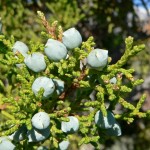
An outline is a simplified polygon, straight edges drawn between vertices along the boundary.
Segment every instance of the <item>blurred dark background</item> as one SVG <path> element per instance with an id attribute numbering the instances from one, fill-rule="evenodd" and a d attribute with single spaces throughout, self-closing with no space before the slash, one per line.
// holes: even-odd
<path id="1" fill-rule="evenodd" d="M 133 90 L 133 92 L 126 97 L 131 101 L 138 101 L 142 93 L 147 93 L 147 98 L 142 108 L 143 111 L 150 109 L 150 37 L 150 0 L 81 0 L 12 0 L 0 0 L 0 17 L 1 17 L 3 26 L 2 31 L 7 37 L 14 35 L 16 41 L 17 40 L 23 41 L 27 43 L 31 40 L 33 41 L 46 42 L 44 38 L 43 40 L 40 35 L 41 31 L 45 29 L 40 22 L 37 16 L 37 11 L 39 10 L 43 12 L 49 22 L 57 20 L 64 30 L 74 26 L 80 31 L 84 40 L 86 40 L 89 36 L 93 36 L 96 43 L 96 47 L 109 50 L 109 56 L 112 57 L 112 63 L 115 63 L 121 57 L 124 52 L 124 40 L 128 35 L 133 36 L 135 40 L 135 44 L 142 43 L 146 44 L 146 49 L 142 52 L 128 61 L 128 64 L 124 67 L 129 68 L 134 68 L 136 72 L 135 73 L 135 78 L 144 78 L 145 82 L 140 86 Z M 147 119 L 141 120 L 138 119 L 129 126 L 125 122 L 121 122 L 121 126 L 123 131 L 123 137 L 109 139 L 102 147 L 107 150 L 150 150 L 150 122 L 148 118 Z M 3 78 L 4 73 L 1 64 L 0 67 L 0 78 Z M 80 149 L 92 149 L 88 144 L 88 147 L 85 146 Z"/>

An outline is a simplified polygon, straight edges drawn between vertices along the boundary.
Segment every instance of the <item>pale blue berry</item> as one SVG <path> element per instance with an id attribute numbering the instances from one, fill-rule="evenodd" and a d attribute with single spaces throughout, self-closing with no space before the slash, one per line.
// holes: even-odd
<path id="1" fill-rule="evenodd" d="M 0 137 L 0 150 L 15 150 L 15 148 L 16 146 L 10 141 L 8 137 Z"/>
<path id="2" fill-rule="evenodd" d="M 43 98 L 43 99 L 48 98 L 49 98 L 54 91 L 55 90 L 55 86 L 53 81 L 52 80 L 52 79 L 45 77 L 39 77 L 36 79 L 35 80 L 32 85 L 32 91 L 33 91 L 35 95 L 37 95 L 40 89 L 43 88 L 44 89 Z"/>
<path id="3" fill-rule="evenodd" d="M 79 31 L 74 28 L 71 28 L 67 30 L 63 33 L 62 43 L 63 42 L 65 46 L 69 49 L 73 49 L 80 46 L 82 42 L 82 38 L 80 33 L 79 32 Z"/>
<path id="4" fill-rule="evenodd" d="M 44 112 L 39 112 L 37 113 L 33 116 L 31 121 L 34 128 L 39 129 L 37 130 L 42 130 L 47 128 L 50 124 L 50 118 L 48 114 Z"/>
<path id="5" fill-rule="evenodd" d="M 110 83 L 112 84 L 116 84 L 117 82 L 117 81 L 116 77 L 114 77 L 110 79 Z"/>
<path id="6" fill-rule="evenodd" d="M 53 79 L 54 82 L 56 87 L 56 91 L 59 96 L 64 90 L 64 81 L 57 79 Z"/>
<path id="7" fill-rule="evenodd" d="M 115 122 L 115 124 L 110 128 L 106 130 L 106 134 L 110 136 L 121 136 L 122 133 L 121 128 L 119 124 L 120 123 Z"/>
<path id="8" fill-rule="evenodd" d="M 67 150 L 69 146 L 70 142 L 68 141 L 63 141 L 59 143 L 59 150 Z"/>
<path id="9" fill-rule="evenodd" d="M 40 72 L 44 70 L 45 70 L 46 66 L 45 59 L 44 60 L 44 55 L 38 52 L 34 52 L 34 53 L 25 57 L 24 62 L 27 66 L 28 68 L 35 72 Z"/>
<path id="10" fill-rule="evenodd" d="M 99 49 L 95 49 L 93 50 L 89 53 L 89 54 L 87 58 L 87 62 L 88 66 L 94 69 L 101 70 L 107 65 L 108 59 L 108 51 L 106 50 Z"/>
<path id="11" fill-rule="evenodd" d="M 67 55 L 67 51 L 66 46 L 62 43 L 56 40 L 50 39 L 49 39 L 46 44 L 45 47 L 44 51 L 48 58 L 53 61 L 57 61 L 55 62 L 62 60 L 60 59 L 65 59 Z"/>
<path id="12" fill-rule="evenodd" d="M 14 44 L 12 49 L 15 54 L 17 51 L 20 52 L 25 58 L 27 55 L 27 53 L 29 49 L 27 45 L 24 43 L 20 41 L 16 41 L 15 44 Z"/>
<path id="13" fill-rule="evenodd" d="M 42 141 L 48 138 L 50 134 L 50 128 L 48 127 L 47 129 L 41 130 L 37 130 L 33 128 L 27 132 L 28 142 L 37 142 Z"/>
<path id="14" fill-rule="evenodd" d="M 101 128 L 106 129 L 110 128 L 114 125 L 115 121 L 114 115 L 109 111 L 107 109 L 107 116 L 104 116 L 102 112 L 100 110 L 96 112 L 95 117 L 95 121 L 96 125 L 100 127 Z"/>
<path id="15" fill-rule="evenodd" d="M 9 136 L 10 139 L 15 141 L 18 142 L 24 139 L 26 135 L 27 131 L 27 129 L 25 125 L 23 125 L 23 126 L 19 128 L 19 129 Z"/>
<path id="16" fill-rule="evenodd" d="M 67 117 L 71 120 L 68 122 L 64 122 L 64 120 L 61 124 L 61 130 L 66 133 L 72 133 L 77 132 L 77 131 L 79 128 L 79 122 L 77 118 L 73 116 L 69 116 Z"/>

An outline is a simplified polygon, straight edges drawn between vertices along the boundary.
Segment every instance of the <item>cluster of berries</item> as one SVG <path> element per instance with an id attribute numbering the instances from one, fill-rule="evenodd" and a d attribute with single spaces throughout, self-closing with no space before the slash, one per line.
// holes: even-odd
<path id="1" fill-rule="evenodd" d="M 28 131 L 25 125 L 24 125 L 11 135 L 7 137 L 1 137 L 0 149 L 2 148 L 6 150 L 10 150 L 14 149 L 15 145 L 13 145 L 9 140 L 13 140 L 17 142 L 22 140 L 28 136 L 28 142 L 37 142 L 42 141 L 46 139 L 50 136 L 50 115 L 45 112 L 38 112 L 32 117 L 31 121 L 32 125 L 32 129 Z M 44 49 L 44 52 L 50 61 L 57 62 L 63 59 L 67 59 L 68 51 L 80 46 L 82 42 L 82 38 L 79 32 L 75 28 L 71 28 L 64 32 L 63 35 L 62 42 L 52 39 L 48 39 Z M 24 58 L 24 62 L 27 67 L 34 72 L 38 73 L 46 69 L 46 63 L 44 58 L 44 54 L 37 52 L 33 52 L 32 54 L 28 54 L 29 48 L 23 42 L 17 41 L 13 47 L 13 52 L 16 53 L 18 52 L 22 54 Z M 36 96 L 42 87 L 44 90 L 42 97 L 42 99 L 48 99 L 53 93 L 56 89 L 57 94 L 60 95 L 64 90 L 65 82 L 59 79 L 52 79 L 42 76 L 35 79 L 32 85 L 32 91 Z M 118 136 L 121 135 L 121 130 L 119 124 L 115 120 L 113 114 L 109 111 L 107 111 L 107 116 L 103 116 L 102 112 L 98 111 L 95 116 L 95 122 L 100 128 L 105 129 L 108 135 Z M 101 70 L 107 65 L 108 59 L 108 51 L 100 49 L 93 49 L 88 55 L 86 60 L 87 66 L 93 69 Z M 78 119 L 74 116 L 68 116 L 69 120 L 68 122 L 62 121 L 61 124 L 61 129 L 64 133 L 68 134 L 77 132 L 79 128 L 79 123 Z M 69 141 L 62 141 L 59 145 L 59 150 L 66 150 L 69 145 Z M 17 64 L 18 68 L 22 66 L 22 64 Z M 112 79 L 112 83 L 116 82 L 115 79 Z M 17 60 L 17 55 L 16 58 Z"/>
<path id="2" fill-rule="evenodd" d="M 80 34 L 75 28 L 71 28 L 64 32 L 63 35 L 62 42 L 52 39 L 48 39 L 47 43 L 46 43 L 44 51 L 47 57 L 52 61 L 57 62 L 63 59 L 66 59 L 68 54 L 68 50 L 73 49 L 81 45 L 82 41 L 82 38 Z M 29 69 L 37 73 L 45 70 L 46 68 L 46 63 L 43 54 L 39 52 L 35 52 L 29 55 L 26 53 L 30 50 L 29 49 L 26 44 L 20 41 L 18 41 L 14 44 L 13 49 L 13 53 L 19 52 L 25 57 L 24 62 Z M 44 91 L 43 98 L 49 98 L 52 93 L 53 93 L 55 89 L 55 85 L 57 87 L 57 91 L 56 89 L 57 94 L 61 94 L 63 91 L 64 87 L 64 83 L 62 80 L 58 79 L 52 79 L 45 77 L 38 77 L 34 82 L 32 86 L 32 90 L 36 95 L 40 89 L 40 88 L 44 88 Z M 108 51 L 106 50 L 99 49 L 95 49 L 91 51 L 87 57 L 87 66 L 94 69 L 100 70 L 104 68 L 107 64 L 108 58 Z M 19 67 L 23 64 L 17 64 L 18 68 Z"/>
<path id="3" fill-rule="evenodd" d="M 7 137 L 2 137 L 0 138 L 1 142 L 0 144 L 0 148 L 4 148 L 7 150 L 7 149 L 12 150 L 15 148 L 15 145 L 11 143 L 10 139 L 11 140 L 18 142 L 22 140 L 24 140 L 24 138 L 28 137 L 28 142 L 37 142 L 42 141 L 48 138 L 50 134 L 50 118 L 48 114 L 44 112 L 38 112 L 33 116 L 31 120 L 32 124 L 32 129 L 28 131 L 27 130 L 26 126 L 24 126 L 24 125 L 11 135 Z M 121 129 L 119 124 L 115 119 L 113 114 L 109 111 L 107 111 L 107 116 L 103 116 L 102 112 L 101 111 L 97 111 L 97 112 L 95 115 L 95 121 L 96 125 L 102 129 L 106 130 L 106 134 L 109 136 L 120 136 L 121 134 Z M 69 122 L 62 121 L 61 124 L 61 129 L 64 133 L 69 134 L 71 134 L 77 132 L 79 128 L 79 122 L 77 118 L 73 116 L 68 116 L 69 120 Z M 59 150 L 67 150 L 68 147 L 70 143 L 68 142 L 70 141 L 63 141 L 59 143 Z"/>
<path id="4" fill-rule="evenodd" d="M 12 150 L 16 147 L 15 146 L 10 140 L 12 140 L 16 142 L 22 141 L 23 140 L 27 137 L 28 138 L 28 142 L 38 142 L 42 141 L 46 139 L 50 136 L 50 118 L 48 114 L 44 112 L 38 112 L 32 117 L 31 121 L 32 125 L 32 129 L 31 130 L 27 130 L 26 126 L 24 125 L 21 127 L 16 131 L 14 133 L 7 137 L 1 137 L 0 140 L 1 141 L 0 145 L 0 149 L 2 148 L 6 150 Z M 68 117 L 70 121 L 68 122 L 62 121 L 61 124 L 61 129 L 64 133 L 68 134 L 77 132 L 79 128 L 79 122 L 77 118 L 73 116 L 68 116 Z M 59 143 L 59 150 L 63 150 L 67 149 L 70 143 L 66 140 Z"/>
<path id="5" fill-rule="evenodd" d="M 100 110 L 96 112 L 95 117 L 95 121 L 96 125 L 102 129 L 106 130 L 106 131 L 105 133 L 109 136 L 120 136 L 121 134 L 121 129 L 119 124 L 115 119 L 113 114 L 108 110 L 107 111 L 107 116 L 104 116 Z"/>

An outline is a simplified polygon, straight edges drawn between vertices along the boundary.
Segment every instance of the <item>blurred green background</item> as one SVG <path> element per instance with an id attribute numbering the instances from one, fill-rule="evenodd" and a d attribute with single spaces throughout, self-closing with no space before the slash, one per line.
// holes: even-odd
<path id="1" fill-rule="evenodd" d="M 41 31 L 45 30 L 39 20 L 37 16 L 37 10 L 42 11 L 45 15 L 48 21 L 51 22 L 57 20 L 64 30 L 74 26 L 79 30 L 85 40 L 90 36 L 94 36 L 96 44 L 96 47 L 109 50 L 109 56 L 112 57 L 112 63 L 115 63 L 121 57 L 124 52 L 124 40 L 128 35 L 133 36 L 135 40 L 135 44 L 140 43 L 146 43 L 146 49 L 133 58 L 129 60 L 128 64 L 123 67 L 129 68 L 133 68 L 136 70 L 135 75 L 136 78 L 144 78 L 145 82 L 140 86 L 133 90 L 133 92 L 129 95 L 127 95 L 127 99 L 132 102 L 137 102 L 141 94 L 145 92 L 147 94 L 147 98 L 142 108 L 143 111 L 150 109 L 150 37 L 150 0 L 81 0 L 12 0 L 0 0 L 0 16 L 3 24 L 2 33 L 8 37 L 14 34 L 15 40 L 19 40 L 24 42 L 28 44 L 30 40 L 37 42 L 47 42 L 41 38 Z M 121 137 L 109 139 L 102 145 L 102 149 L 111 150 L 150 150 L 150 123 L 148 118 L 144 120 L 141 120 L 138 119 L 132 123 L 129 127 L 125 122 L 121 122 L 121 126 L 123 131 L 123 135 Z M 0 64 L 0 79 L 5 82 L 6 70 L 4 69 L 5 67 Z M 95 149 L 90 145 L 84 145 L 79 149 L 86 150 L 90 150 Z M 0 93 L 3 94 L 9 93 L 9 87 L 6 83 L 4 84 L 8 86 L 7 91 L 3 91 L 0 87 Z M 122 111 L 121 110 L 120 106 L 117 107 L 118 111 Z M 0 58 L 3 57 L 1 53 Z"/>

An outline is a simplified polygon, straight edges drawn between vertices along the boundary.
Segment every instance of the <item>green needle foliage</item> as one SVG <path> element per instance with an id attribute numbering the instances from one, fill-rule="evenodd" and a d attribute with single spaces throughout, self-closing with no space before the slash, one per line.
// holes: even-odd
<path id="1" fill-rule="evenodd" d="M 74 26 L 81 20 L 86 16 L 81 11 L 81 10 L 78 6 L 77 1 L 60 0 L 59 1 L 53 0 L 54 1 L 46 2 L 47 9 L 48 8 L 50 10 L 51 14 L 50 20 L 53 21 L 58 20 L 58 21 L 63 27 L 67 29 L 68 28 L 72 26 Z"/>
<path id="2" fill-rule="evenodd" d="M 49 17 L 50 22 L 52 22 L 56 20 L 58 20 L 61 25 L 62 25 L 64 29 L 74 26 L 82 19 L 83 19 L 84 15 L 83 13 L 78 6 L 77 1 L 59 0 L 60 1 L 54 0 L 43 1 L 37 0 L 14 0 L 16 1 L 6 0 L 7 1 L 0 0 L 0 16 L 3 20 L 3 34 L 4 32 L 6 36 L 11 34 L 18 40 L 22 40 L 23 42 L 31 40 L 31 36 L 32 37 L 32 41 L 43 41 L 43 39 L 38 37 L 40 37 L 41 26 L 37 23 L 37 20 L 32 18 L 36 18 L 36 11 L 40 9 L 41 10 Z"/>
<path id="3" fill-rule="evenodd" d="M 149 116 L 149 112 L 141 112 L 140 109 L 145 99 L 145 93 L 135 105 L 126 100 L 126 94 L 131 92 L 133 88 L 142 83 L 143 79 L 135 79 L 133 75 L 135 69 L 124 69 L 124 65 L 128 62 L 129 58 L 132 57 L 145 48 L 145 45 L 133 45 L 133 38 L 129 37 L 125 39 L 126 49 L 124 55 L 115 64 L 111 64 L 111 59 L 109 56 L 107 66 L 100 71 L 88 67 L 83 63 L 89 53 L 93 50 L 95 45 L 93 37 L 89 37 L 86 41 L 82 42 L 81 46 L 70 51 L 68 58 L 56 62 L 50 61 L 45 55 L 46 68 L 43 72 L 36 73 L 27 68 L 27 67 L 24 63 L 24 57 L 19 53 L 13 53 L 12 48 L 16 40 L 12 36 L 8 38 L 4 35 L 0 35 L 0 52 L 2 55 L 0 62 L 5 71 L 5 76 L 9 82 L 8 86 L 4 84 L 4 80 L 0 77 L 0 101 L 1 115 L 7 117 L 4 121 L 0 123 L 0 136 L 7 136 L 18 130 L 18 128 L 25 125 L 29 131 L 32 127 L 31 119 L 35 113 L 43 111 L 49 114 L 50 119 L 50 136 L 43 142 L 29 143 L 27 136 L 22 142 L 15 142 L 17 149 L 35 149 L 40 145 L 49 143 L 48 145 L 50 149 L 58 149 L 59 142 L 68 139 L 72 140 L 72 136 L 78 136 L 76 135 L 63 133 L 60 127 L 62 121 L 69 121 L 68 116 L 75 116 L 79 121 L 79 126 L 78 135 L 81 139 L 78 145 L 90 143 L 94 145 L 96 149 L 100 149 L 100 143 L 102 143 L 109 138 L 104 129 L 101 129 L 95 124 L 94 119 L 96 113 L 99 109 L 105 117 L 107 114 L 107 110 L 113 111 L 118 103 L 122 106 L 123 114 L 113 114 L 117 120 L 123 120 L 129 123 L 129 124 L 133 122 L 135 118 L 144 118 Z M 44 76 L 53 79 L 59 79 L 65 82 L 65 87 L 64 91 L 61 95 L 57 95 L 56 90 L 49 99 L 42 99 L 43 91 L 42 87 L 36 96 L 33 92 L 31 87 L 35 79 L 41 76 Z M 56 21 L 49 25 L 43 13 L 38 12 L 39 17 L 46 29 L 46 31 L 42 31 L 42 35 L 47 39 L 51 38 L 61 41 L 63 32 L 62 27 L 58 25 Z M 39 52 L 44 53 L 44 43 L 39 43 L 33 41 L 29 43 L 29 50 L 28 54 L 32 54 L 34 52 Z M 116 77 L 117 82 L 113 84 L 109 81 L 114 77 Z M 94 100 L 89 97 L 92 92 L 94 92 Z M 24 64 L 18 68 L 15 64 Z M 126 84 L 122 81 L 127 80 Z M 81 69 L 81 62 L 83 66 Z M 109 106 L 105 104 L 109 104 Z"/>

